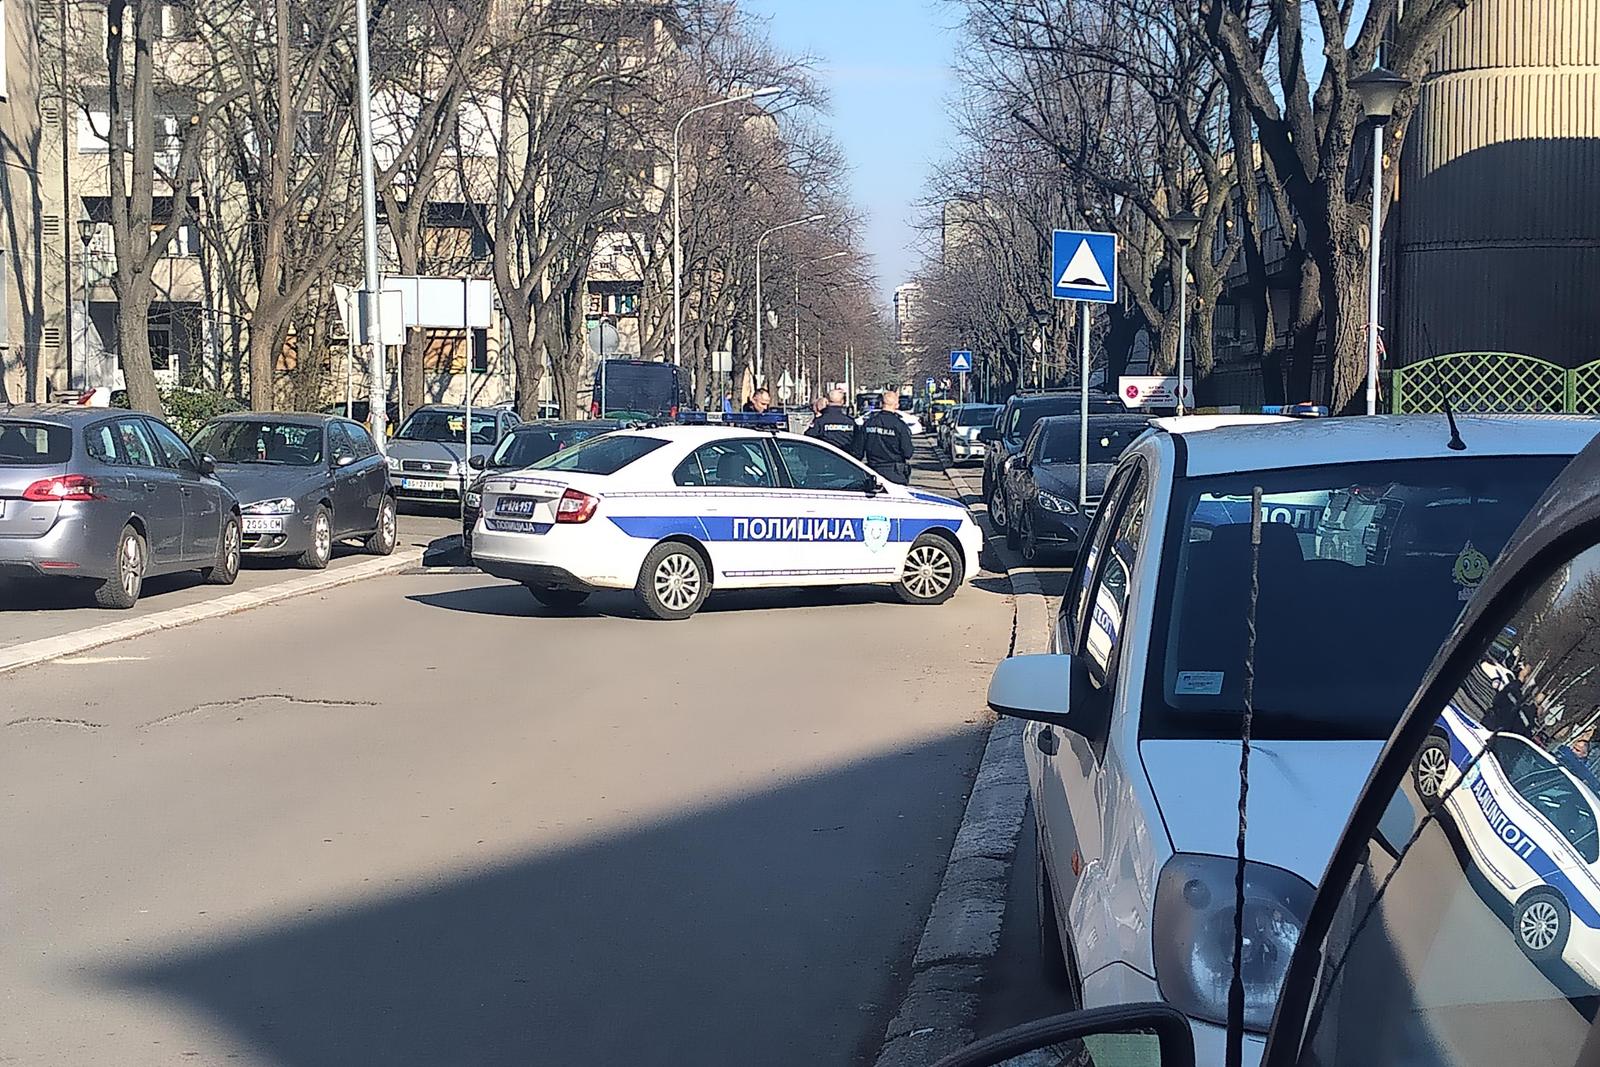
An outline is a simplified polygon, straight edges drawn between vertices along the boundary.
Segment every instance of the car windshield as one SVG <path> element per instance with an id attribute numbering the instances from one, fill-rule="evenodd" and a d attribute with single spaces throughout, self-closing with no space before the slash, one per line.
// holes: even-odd
<path id="1" fill-rule="evenodd" d="M 1092 417 L 1089 421 L 1089 464 L 1111 464 L 1116 462 L 1128 445 L 1144 431 L 1145 425 L 1142 420 L 1100 421 Z M 1078 463 L 1080 452 L 1080 420 L 1072 419 L 1049 424 L 1044 431 L 1044 438 L 1041 443 L 1039 459 L 1043 464 Z"/>
<path id="2" fill-rule="evenodd" d="M 396 436 L 399 440 L 464 443 L 465 412 L 422 408 L 407 418 Z M 481 414 L 475 411 L 472 418 L 473 444 L 493 444 L 496 439 L 496 416 L 493 412 Z"/>
<path id="3" fill-rule="evenodd" d="M 997 406 L 986 406 L 980 407 L 971 405 L 958 409 L 956 417 L 956 424 L 960 426 L 975 426 L 986 427 L 992 425 L 997 411 L 999 410 Z"/>
<path id="4" fill-rule="evenodd" d="M 498 468 L 519 468 L 531 466 L 563 449 L 608 431 L 615 427 L 598 425 L 582 427 L 525 429 L 507 436 L 496 450 L 490 464 Z"/>
<path id="5" fill-rule="evenodd" d="M 1144 736 L 1236 736 L 1244 679 L 1246 607 L 1249 589 L 1251 489 L 1264 489 L 1254 685 L 1255 729 L 1268 737 L 1387 738 L 1440 643 L 1520 520 L 1567 462 L 1566 456 L 1427 459 L 1312 467 L 1182 480 L 1176 488 L 1155 618 L 1166 621 L 1153 632 Z"/>
<path id="6" fill-rule="evenodd" d="M 1037 422 L 1046 417 L 1077 414 L 1081 402 L 1079 398 L 1063 396 L 1046 401 L 1034 401 L 1014 406 L 1010 418 L 1010 429 L 1007 436 L 1015 440 L 1024 440 Z"/>
<path id="7" fill-rule="evenodd" d="M 211 423 L 202 430 L 192 443 L 196 452 L 210 454 L 217 462 L 235 464 L 268 464 L 298 466 L 313 466 L 322 462 L 322 429 L 320 425 L 264 420 L 227 420 Z"/>
<path id="8" fill-rule="evenodd" d="M 532 469 L 566 471 L 585 474 L 610 475 L 666 444 L 665 440 L 634 435 L 607 435 L 591 438 L 547 457 L 531 465 Z"/>
<path id="9" fill-rule="evenodd" d="M 26 466 L 57 465 L 67 462 L 71 455 L 72 437 L 70 429 L 64 426 L 5 420 L 0 420 L 0 466 Z"/>

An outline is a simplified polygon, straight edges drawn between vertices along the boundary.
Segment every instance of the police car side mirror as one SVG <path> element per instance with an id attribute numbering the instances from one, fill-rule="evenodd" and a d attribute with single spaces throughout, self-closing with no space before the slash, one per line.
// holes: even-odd
<path id="1" fill-rule="evenodd" d="M 869 496 L 874 496 L 886 492 L 886 488 L 883 484 L 881 480 L 876 477 L 869 476 L 860 484 L 860 491 Z"/>
<path id="2" fill-rule="evenodd" d="M 1130 1067 L 1194 1067 L 1193 1037 L 1188 1020 L 1178 1011 L 1165 1003 L 1146 1003 L 1085 1010 L 1037 1020 L 985 1038 L 938 1061 L 935 1067 L 1036 1067 L 1041 1064 L 1093 1063 L 1126 1065 Z"/>
<path id="3" fill-rule="evenodd" d="M 1074 732 L 1082 732 L 1081 724 L 1075 722 L 1070 709 L 1079 702 L 1088 685 L 1087 675 L 1080 661 L 1071 655 L 1048 653 L 1014 656 L 1000 661 L 992 675 L 987 697 L 988 706 L 998 714 L 1060 726 Z"/>

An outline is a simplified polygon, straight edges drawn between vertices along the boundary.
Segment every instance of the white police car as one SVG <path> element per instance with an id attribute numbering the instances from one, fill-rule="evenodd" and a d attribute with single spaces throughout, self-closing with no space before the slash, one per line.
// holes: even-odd
<path id="1" fill-rule="evenodd" d="M 1250 585 L 1251 490 L 1261 488 L 1264 515 L 1253 695 L 1255 739 L 1249 793 L 1244 1023 L 1256 1036 L 1265 1032 L 1316 885 L 1368 773 L 1434 653 L 1501 548 L 1535 500 L 1600 427 L 1593 419 L 1465 416 L 1459 420 L 1465 450 L 1455 450 L 1443 416 L 1398 416 L 1306 421 L 1203 417 L 1158 420 L 1119 460 L 1062 603 L 1051 655 L 1016 657 L 999 664 L 988 695 L 995 710 L 1029 719 L 1023 739 L 1039 842 L 1040 932 L 1048 965 L 1072 1001 L 1091 1008 L 1165 999 L 1192 1019 L 1198 1063 L 1221 1063 L 1230 976 L 1246 607 Z M 1261 1038 L 1246 1045 L 1259 1058 Z"/>
<path id="2" fill-rule="evenodd" d="M 660 619 L 683 619 L 695 613 L 712 589 L 889 584 L 909 603 L 943 603 L 977 572 L 982 535 L 962 505 L 950 499 L 881 481 L 873 471 L 833 447 L 790 433 L 704 425 L 623 430 L 587 440 L 523 470 L 493 474 L 482 483 L 482 512 L 472 538 L 473 563 L 489 574 L 522 582 L 543 604 L 573 608 L 596 589 L 634 589 L 646 613 Z"/>
<path id="3" fill-rule="evenodd" d="M 1491 730 L 1453 703 L 1441 713 L 1436 730 L 1412 762 L 1415 787 L 1425 803 L 1440 806 L 1480 872 L 1477 884 L 1498 895 L 1515 943 L 1535 963 L 1560 960 L 1592 987 L 1600 987 L 1600 833 L 1596 813 L 1600 808 L 1600 779 L 1586 757 L 1575 753 L 1570 743 L 1555 745 L 1555 752 L 1529 734 Z"/>

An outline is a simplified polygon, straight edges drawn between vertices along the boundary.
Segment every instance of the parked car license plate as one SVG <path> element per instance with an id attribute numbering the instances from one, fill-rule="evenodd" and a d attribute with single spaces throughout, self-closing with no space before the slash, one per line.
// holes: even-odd
<path id="1" fill-rule="evenodd" d="M 410 478 L 402 478 L 402 488 L 419 491 L 432 492 L 443 492 L 446 488 L 446 484 L 443 480 Z"/>
<path id="2" fill-rule="evenodd" d="M 535 498 L 519 497 L 502 497 L 497 500 L 496 507 L 496 514 L 500 515 L 525 517 L 533 515 L 537 506 L 540 501 Z"/>
<path id="3" fill-rule="evenodd" d="M 285 521 L 280 517 L 248 517 L 243 518 L 243 532 L 248 534 L 279 533 L 283 531 Z"/>

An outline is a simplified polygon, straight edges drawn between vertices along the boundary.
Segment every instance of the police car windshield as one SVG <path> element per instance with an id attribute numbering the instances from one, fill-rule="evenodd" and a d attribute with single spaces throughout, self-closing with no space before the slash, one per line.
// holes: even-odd
<path id="1" fill-rule="evenodd" d="M 1243 681 L 1246 605 L 1249 591 L 1251 487 L 1264 489 L 1254 696 L 1256 731 L 1265 736 L 1386 739 L 1439 646 L 1512 532 L 1570 457 L 1543 456 L 1428 459 L 1314 467 L 1184 480 L 1177 483 L 1159 593 L 1147 691 L 1146 737 L 1237 736 Z"/>
<path id="2" fill-rule="evenodd" d="M 666 444 L 665 440 L 635 435 L 606 435 L 583 441 L 532 464 L 530 469 L 567 471 L 577 473 L 600 475 L 610 475 Z"/>

